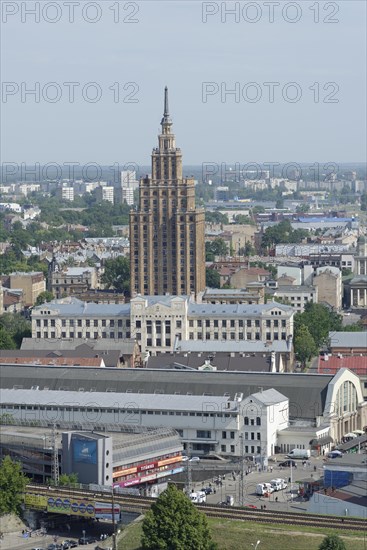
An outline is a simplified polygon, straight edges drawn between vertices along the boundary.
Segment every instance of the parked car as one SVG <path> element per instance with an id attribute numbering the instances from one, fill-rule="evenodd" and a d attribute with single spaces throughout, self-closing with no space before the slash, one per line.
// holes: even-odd
<path id="1" fill-rule="evenodd" d="M 200 460 L 200 458 L 196 456 L 192 457 L 188 460 L 191 462 L 199 462 Z"/>
<path id="2" fill-rule="evenodd" d="M 202 492 L 205 492 L 206 495 L 212 494 L 214 492 L 212 487 L 206 487 L 201 489 Z"/>
<path id="3" fill-rule="evenodd" d="M 63 543 L 63 545 L 65 544 L 69 545 L 66 547 L 70 548 L 74 548 L 78 546 L 78 542 L 74 540 L 70 539 L 66 539 Z"/>
<path id="4" fill-rule="evenodd" d="M 335 450 L 328 453 L 327 457 L 332 459 L 335 458 L 340 458 L 344 455 L 343 454 L 342 452 L 338 450 Z"/>
<path id="5" fill-rule="evenodd" d="M 280 463 L 279 462 L 279 467 L 283 467 L 281 468 L 288 467 L 293 467 L 297 466 L 296 462 L 293 460 L 287 460 Z"/>
<path id="6" fill-rule="evenodd" d="M 248 505 L 244 505 L 244 508 L 257 509 L 257 506 L 250 504 L 246 504 Z"/>
<path id="7" fill-rule="evenodd" d="M 86 536 L 84 537 L 80 537 L 79 539 L 79 543 L 80 545 L 84 545 L 91 544 L 97 542 L 97 538 L 92 536 Z"/>

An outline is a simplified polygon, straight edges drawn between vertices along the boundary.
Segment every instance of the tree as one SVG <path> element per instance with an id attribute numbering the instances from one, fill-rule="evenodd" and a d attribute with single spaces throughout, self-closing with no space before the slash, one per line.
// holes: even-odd
<path id="1" fill-rule="evenodd" d="M 320 545 L 318 550 L 346 550 L 346 547 L 344 542 L 338 535 L 332 534 L 334 535 L 330 535 L 326 536 Z"/>
<path id="2" fill-rule="evenodd" d="M 217 550 L 217 545 L 212 541 L 206 516 L 200 512 L 185 494 L 178 490 L 176 486 L 171 484 L 159 497 L 147 513 L 142 525 L 143 533 L 141 541 L 143 550 Z"/>
<path id="3" fill-rule="evenodd" d="M 16 349 L 16 345 L 13 339 L 8 332 L 4 327 L 0 326 L 0 349 Z"/>
<path id="4" fill-rule="evenodd" d="M 217 238 L 212 241 L 208 241 L 205 243 L 206 261 L 214 261 L 214 256 L 226 256 L 228 253 L 228 247 L 223 238 Z"/>
<path id="5" fill-rule="evenodd" d="M 277 209 L 284 209 L 284 200 L 282 198 L 278 198 L 276 202 L 275 207 Z"/>
<path id="6" fill-rule="evenodd" d="M 0 316 L 0 327 L 14 340 L 16 348 L 20 348 L 22 341 L 23 337 L 31 337 L 31 322 L 25 319 L 21 314 L 17 313 L 6 313 Z"/>
<path id="7" fill-rule="evenodd" d="M 343 331 L 342 322 L 342 316 L 331 310 L 322 304 L 318 304 L 309 302 L 305 307 L 304 312 L 296 314 L 294 320 L 294 324 L 295 338 L 301 325 L 307 326 L 310 334 L 311 334 L 318 349 L 323 345 L 327 343 L 328 335 L 330 331 Z"/>
<path id="8" fill-rule="evenodd" d="M 5 456 L 2 461 L 0 467 L 0 515 L 10 513 L 14 513 L 20 516 L 21 505 L 23 498 L 23 494 L 29 479 L 22 473 L 21 463 L 13 462 L 9 456 Z"/>
<path id="9" fill-rule="evenodd" d="M 228 215 L 226 214 L 222 214 L 221 212 L 217 211 L 206 211 L 205 214 L 205 221 L 209 223 L 226 224 L 230 223 L 229 222 Z"/>
<path id="10" fill-rule="evenodd" d="M 119 292 L 123 293 L 127 296 L 130 292 L 130 263 L 128 258 L 120 256 L 114 259 L 110 259 L 106 260 L 105 265 L 105 271 L 101 279 L 106 288 L 115 288 Z"/>
<path id="11" fill-rule="evenodd" d="M 214 269 L 207 268 L 206 271 L 206 286 L 210 288 L 219 288 L 221 287 L 220 280 L 220 275 L 218 271 Z"/>
<path id="12" fill-rule="evenodd" d="M 38 306 L 51 301 L 54 299 L 52 292 L 48 291 L 44 291 L 40 293 L 36 300 L 36 304 L 34 305 Z"/>
<path id="13" fill-rule="evenodd" d="M 303 366 L 305 365 L 307 360 L 309 360 L 314 356 L 318 355 L 318 349 L 315 343 L 314 339 L 310 333 L 308 327 L 302 324 L 298 329 L 295 336 L 294 345 L 295 352 L 297 359 L 301 362 Z"/>
<path id="14" fill-rule="evenodd" d="M 73 473 L 69 474 L 63 474 L 59 476 L 59 485 L 62 486 L 73 486 L 77 484 L 78 482 L 78 474 L 76 473 Z"/>
<path id="15" fill-rule="evenodd" d="M 256 251 L 254 247 L 251 242 L 247 241 L 245 245 L 240 251 L 240 255 L 249 256 L 251 256 L 256 255 Z"/>

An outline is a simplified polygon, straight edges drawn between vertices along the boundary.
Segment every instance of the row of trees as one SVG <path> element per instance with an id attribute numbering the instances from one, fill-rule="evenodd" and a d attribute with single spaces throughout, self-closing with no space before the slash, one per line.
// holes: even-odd
<path id="1" fill-rule="evenodd" d="M 31 322 L 18 313 L 14 314 L 10 313 L 5 313 L 0 316 L 0 349 L 19 349 L 23 338 L 31 336 Z"/>

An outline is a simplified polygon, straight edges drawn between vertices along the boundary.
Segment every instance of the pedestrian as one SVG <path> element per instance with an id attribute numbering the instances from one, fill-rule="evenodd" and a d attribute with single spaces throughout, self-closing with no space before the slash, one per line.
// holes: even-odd
<path id="1" fill-rule="evenodd" d="M 266 505 L 264 505 L 263 509 L 266 510 Z"/>
<path id="2" fill-rule="evenodd" d="M 317 470 L 316 464 L 314 467 L 314 472 L 318 471 Z"/>
<path id="3" fill-rule="evenodd" d="M 275 501 L 277 504 L 278 500 L 278 497 L 275 497 Z"/>
<path id="4" fill-rule="evenodd" d="M 273 468 L 271 465 L 270 470 L 271 474 L 273 472 Z"/>
<path id="5" fill-rule="evenodd" d="M 261 510 L 263 510 L 263 505 L 261 505 Z"/>

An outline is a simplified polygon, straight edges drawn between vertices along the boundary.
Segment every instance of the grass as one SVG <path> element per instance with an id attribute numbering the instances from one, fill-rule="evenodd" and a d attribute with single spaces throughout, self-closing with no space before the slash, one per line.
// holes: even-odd
<path id="1" fill-rule="evenodd" d="M 229 520 L 208 519 L 214 540 L 218 543 L 219 550 L 242 550 L 254 548 L 250 544 L 260 540 L 259 550 L 317 550 L 324 537 L 332 532 L 316 528 L 284 526 L 278 527 L 271 525 Z M 140 539 L 142 531 L 141 522 L 137 522 L 125 528 L 123 537 L 119 541 L 119 550 L 140 550 Z M 365 541 L 362 533 L 353 534 L 342 532 L 339 534 L 345 542 L 347 550 L 367 550 L 367 535 Z"/>

